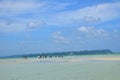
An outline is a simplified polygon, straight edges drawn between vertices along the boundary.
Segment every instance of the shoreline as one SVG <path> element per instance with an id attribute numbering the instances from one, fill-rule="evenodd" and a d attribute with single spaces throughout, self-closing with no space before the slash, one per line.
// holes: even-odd
<path id="1" fill-rule="evenodd" d="M 36 58 L 38 57 L 25 59 L 21 58 L 17 58 L 5 59 L 0 59 L 0 64 L 13 64 L 28 63 L 55 63 L 70 62 L 107 62 L 105 61 L 109 62 L 113 61 L 114 62 L 120 62 L 120 55 L 92 55 L 94 56 L 90 55 L 91 56 L 67 56 L 63 58 Z"/>

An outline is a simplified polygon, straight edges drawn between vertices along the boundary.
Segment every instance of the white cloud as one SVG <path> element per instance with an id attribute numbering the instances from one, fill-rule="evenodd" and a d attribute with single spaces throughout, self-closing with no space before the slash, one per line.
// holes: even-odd
<path id="1" fill-rule="evenodd" d="M 2 0 L 4 1 L 0 1 L 0 15 L 3 16 L 1 15 L 5 16 L 9 16 L 13 15 L 11 16 L 18 15 L 28 13 L 37 14 L 37 15 L 42 13 L 45 14 L 43 13 L 47 14 L 47 12 L 53 12 L 54 13 L 56 11 L 63 10 L 68 6 L 72 4 L 70 3 L 60 3 L 54 2 L 50 1 L 52 2 L 48 1 L 38 1 L 28 0 L 30 1 L 25 0 L 21 0 L 17 1 L 18 0 L 14 1 L 8 0 Z"/>
<path id="2" fill-rule="evenodd" d="M 61 32 L 55 32 L 55 34 L 54 32 L 52 36 L 56 42 L 61 43 L 69 43 L 71 41 L 69 39 L 64 36 L 63 36 Z"/>
<path id="3" fill-rule="evenodd" d="M 79 32 L 79 33 L 84 34 L 84 36 L 89 37 L 90 39 L 90 37 L 94 38 L 99 37 L 104 37 L 108 36 L 107 30 L 106 32 L 104 29 L 97 29 L 94 27 L 90 27 L 82 26 L 77 29 Z"/>
<path id="4" fill-rule="evenodd" d="M 29 20 L 25 22 L 17 21 L 16 22 L 7 20 L 0 20 L 0 32 L 16 32 L 28 30 L 29 31 L 30 30 L 34 30 L 46 25 L 46 23 L 42 20 Z"/>
<path id="5" fill-rule="evenodd" d="M 26 26 L 24 24 L 16 23 L 15 22 L 11 23 L 4 21 L 1 22 L 0 20 L 0 32 L 17 32 L 22 31 L 26 29 Z"/>
<path id="6" fill-rule="evenodd" d="M 27 28 L 30 30 L 38 28 L 44 26 L 46 23 L 42 20 L 33 20 L 35 21 L 31 21 L 28 25 Z"/>
<path id="7" fill-rule="evenodd" d="M 101 19 L 100 18 L 96 18 L 91 16 L 84 16 L 82 19 L 83 22 L 88 23 L 96 23 L 101 21 Z"/>
<path id="8" fill-rule="evenodd" d="M 59 11 L 59 10 L 63 10 L 68 6 L 73 4 L 71 3 L 59 3 L 61 4 L 54 2 L 56 3 L 52 2 L 50 3 L 46 1 L 37 1 L 39 2 L 31 1 L 9 1 L 5 0 L 0 2 L 0 17 L 6 18 L 6 17 L 10 19 L 12 18 L 13 20 L 15 17 L 15 20 L 18 19 L 17 21 L 21 22 L 19 23 L 18 23 L 14 21 L 16 23 L 10 23 L 12 24 L 11 27 L 12 30 L 16 30 L 14 29 L 14 25 L 22 25 L 23 27 L 16 28 L 21 30 L 25 29 L 26 24 L 28 24 L 27 27 L 28 29 L 32 29 L 37 28 L 40 24 L 40 26 L 44 26 L 44 24 L 50 25 L 63 26 L 76 26 L 77 23 L 77 26 L 83 24 L 91 23 L 95 23 L 107 21 L 115 19 L 120 18 L 119 16 L 120 12 L 120 2 L 113 3 L 109 3 L 101 4 L 94 6 L 89 6 L 82 8 L 81 8 L 74 10 L 65 11 L 63 12 Z M 25 15 L 23 14 L 21 16 L 20 13 L 31 13 L 35 13 L 34 16 Z M 1 31 L 6 31 L 9 30 L 5 27 L 4 29 L 2 26 Z M 35 19 L 33 18 L 37 18 L 38 20 L 38 21 L 31 21 Z M 41 17 L 44 21 L 39 20 Z M 1 22 L 0 22 L 1 25 L 5 24 Z M 43 13 L 40 12 L 43 11 Z M 53 12 L 52 14 L 50 13 Z M 17 14 L 18 14 L 20 15 L 16 15 Z M 25 18 L 23 17 L 25 16 Z M 57 11 L 58 10 L 58 13 Z"/>
<path id="9" fill-rule="evenodd" d="M 1 27 L 0 25 L 0 31 L 3 32 L 8 32 L 6 31 L 10 32 L 15 30 L 16 31 L 22 31 L 27 28 L 28 29 L 30 30 L 33 29 L 43 26 L 46 24 L 47 24 L 47 19 L 51 19 L 53 17 L 47 17 L 50 16 L 52 15 L 48 13 L 54 12 L 52 13 L 56 13 L 57 10 L 62 10 L 66 8 L 68 6 L 72 4 L 68 2 L 69 3 L 61 3 L 46 1 L 37 1 L 29 0 L 31 1 L 22 0 L 18 0 L 20 1 L 16 0 L 15 1 L 13 0 L 2 0 L 4 1 L 0 1 L 0 19 L 1 17 L 0 23 Z M 8 20 L 13 20 L 13 22 L 9 22 Z M 6 24 L 8 23 L 11 25 Z M 43 20 L 40 19 L 42 18 Z"/>
<path id="10" fill-rule="evenodd" d="M 49 21 L 49 24 L 56 25 L 66 25 L 64 26 L 74 24 L 80 24 L 84 22 L 88 22 L 92 23 L 101 22 L 107 21 L 119 18 L 120 10 L 120 2 L 116 2 L 118 3 L 110 3 L 100 4 L 96 6 L 90 6 L 86 7 L 71 11 L 67 11 L 60 13 L 56 14 L 53 19 Z"/>
<path id="11" fill-rule="evenodd" d="M 34 10 L 38 9 L 42 9 L 46 4 L 42 2 L 41 3 L 29 2 L 25 1 L 27 2 L 23 1 L 9 1 L 5 0 L 7 1 L 1 1 L 0 4 L 0 15 L 11 15 L 12 13 L 12 15 L 21 13 L 25 13 L 31 11 L 32 12 Z"/>

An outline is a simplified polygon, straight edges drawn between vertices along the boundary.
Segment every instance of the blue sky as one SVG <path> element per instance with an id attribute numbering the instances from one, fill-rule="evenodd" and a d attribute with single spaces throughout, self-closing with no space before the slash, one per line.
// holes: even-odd
<path id="1" fill-rule="evenodd" d="M 106 49 L 110 49 L 114 51 L 120 51 L 120 1 L 118 0 L 0 0 L 0 55 L 2 56 L 15 54 L 19 54 L 40 53 L 45 52 L 66 51 L 74 51 L 87 50 Z"/>

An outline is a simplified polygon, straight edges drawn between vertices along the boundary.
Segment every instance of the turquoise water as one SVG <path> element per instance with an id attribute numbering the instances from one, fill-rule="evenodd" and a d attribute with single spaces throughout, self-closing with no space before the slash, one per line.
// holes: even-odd
<path id="1" fill-rule="evenodd" d="M 53 63 L 45 63 L 41 62 L 35 63 L 26 63 L 10 64 L 0 64 L 0 80 L 120 80 L 120 62 L 114 61 L 116 62 L 109 61 L 111 62 L 99 62 L 95 61 L 95 62 L 90 61 L 84 62 L 84 61 L 82 62 L 69 62 Z"/>

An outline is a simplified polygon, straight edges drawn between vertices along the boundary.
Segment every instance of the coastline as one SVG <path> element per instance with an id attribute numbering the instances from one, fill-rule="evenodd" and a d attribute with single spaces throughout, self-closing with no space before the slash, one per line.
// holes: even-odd
<path id="1" fill-rule="evenodd" d="M 81 56 L 68 56 L 61 58 L 42 58 L 40 59 L 36 57 L 34 58 L 26 58 L 28 59 L 20 58 L 2 59 L 0 59 L 0 79 L 3 80 L 81 80 L 79 79 L 84 80 L 120 80 L 120 75 L 119 77 L 120 71 L 120 55 L 90 55 L 84 56 L 85 55 Z"/>
<path id="2" fill-rule="evenodd" d="M 27 63 L 53 63 L 68 62 L 102 62 L 106 61 L 104 62 L 108 61 L 108 62 L 112 61 L 116 62 L 114 61 L 119 61 L 120 63 L 120 55 L 84 55 L 80 56 L 66 56 L 63 58 L 40 58 L 34 57 L 26 59 L 20 58 L 12 58 L 8 59 L 10 58 L 6 59 L 0 59 L 0 64 L 12 64 Z"/>

